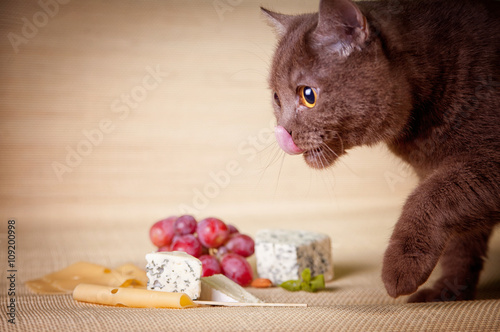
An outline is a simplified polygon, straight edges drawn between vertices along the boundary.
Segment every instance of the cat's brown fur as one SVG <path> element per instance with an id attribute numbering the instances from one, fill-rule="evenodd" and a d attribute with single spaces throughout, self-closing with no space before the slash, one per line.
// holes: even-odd
<path id="1" fill-rule="evenodd" d="M 446 1 L 381 1 L 352 3 L 348 0 L 321 0 L 319 13 L 290 16 L 262 10 L 280 37 L 272 65 L 269 83 L 275 97 L 274 105 L 277 124 L 287 130 L 311 167 L 324 169 L 351 147 L 385 142 L 392 151 L 413 167 L 420 178 L 420 184 L 408 198 L 394 231 L 384 257 L 382 278 L 389 294 L 394 297 L 411 293 L 410 301 L 473 300 L 487 249 L 487 243 L 493 228 L 500 220 L 500 3 L 493 1 L 452 0 Z M 317 105 L 310 109 L 301 104 L 296 87 L 305 85 L 318 89 Z M 432 288 L 415 291 L 428 277 L 440 259 L 443 275 Z"/>

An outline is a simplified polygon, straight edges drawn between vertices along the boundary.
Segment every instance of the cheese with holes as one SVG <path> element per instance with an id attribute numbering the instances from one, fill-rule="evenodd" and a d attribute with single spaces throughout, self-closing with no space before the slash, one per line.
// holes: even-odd
<path id="1" fill-rule="evenodd" d="M 141 308 L 183 308 L 195 306 L 191 299 L 184 293 L 178 293 L 160 292 L 143 289 L 105 286 L 89 284 L 80 284 L 73 290 L 73 298 L 78 301 L 101 304 L 108 305 Z"/>
<path id="2" fill-rule="evenodd" d="M 201 278 L 201 293 L 200 300 L 223 302 L 231 302 L 254 303 L 261 303 L 262 301 L 248 292 L 241 286 L 222 274 L 217 274 L 210 276 Z"/>
<path id="3" fill-rule="evenodd" d="M 285 281 L 300 279 L 302 271 L 306 268 L 310 268 L 312 276 L 323 274 L 326 281 L 333 279 L 333 267 L 331 251 L 331 242 L 328 235 L 319 233 L 296 230 L 274 230 L 266 229 L 258 231 L 255 238 L 255 252 L 257 264 L 257 270 L 259 277 L 269 279 L 275 284 L 280 284 Z"/>
<path id="4" fill-rule="evenodd" d="M 156 252 L 147 254 L 146 257 L 147 262 L 146 271 L 148 279 L 147 289 L 168 292 L 179 292 L 187 294 L 190 298 L 194 300 L 199 298 L 201 291 L 201 284 L 202 264 L 200 260 L 184 252 L 175 251 L 173 252 Z"/>

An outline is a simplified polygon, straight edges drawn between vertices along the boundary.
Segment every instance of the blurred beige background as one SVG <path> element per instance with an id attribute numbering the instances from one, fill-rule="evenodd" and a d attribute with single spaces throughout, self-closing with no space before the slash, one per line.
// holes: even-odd
<path id="1" fill-rule="evenodd" d="M 45 1 L 52 5 L 44 8 L 39 2 L 10 0 L 1 2 L 0 51 L 1 80 L 0 93 L 0 220 L 15 218 L 19 230 L 18 241 L 33 248 L 39 245 L 43 254 L 32 251 L 19 258 L 48 272 L 80 259 L 116 266 L 124 261 L 142 262 L 145 252 L 152 249 L 147 236 L 150 225 L 163 217 L 188 212 L 199 218 L 217 216 L 252 236 L 260 228 L 298 228 L 325 232 L 332 237 L 338 276 L 366 265 L 379 267 L 386 244 L 405 198 L 417 183 L 413 173 L 382 146 L 354 149 L 332 168 L 321 172 L 309 169 L 300 157 L 285 156 L 274 141 L 271 95 L 266 82 L 276 38 L 259 13 L 259 5 L 287 13 L 315 12 L 319 1 L 278 0 L 134 1 Z M 101 245 L 122 254 L 113 256 L 109 252 L 87 251 L 89 245 Z M 47 265 L 43 258 L 46 253 L 58 256 Z M 134 243 L 120 241 L 123 234 L 134 236 Z M 25 271 L 24 278 L 36 277 L 35 272 Z M 383 291 L 379 278 L 374 277 L 373 282 Z"/>
<path id="2" fill-rule="evenodd" d="M 213 2 L 208 1 L 74 1 L 59 6 L 58 11 L 44 26 L 39 3 L 11 1 L 3 4 L 2 46 L 1 135 L 1 193 L 3 218 L 16 217 L 23 223 L 43 223 L 60 222 L 66 227 L 82 223 L 98 223 L 131 220 L 147 223 L 166 215 L 180 213 L 185 210 L 198 216 L 217 215 L 237 224 L 248 216 L 286 227 L 288 218 L 306 218 L 318 208 L 325 209 L 324 221 L 341 222 L 335 214 L 347 210 L 360 211 L 356 203 L 362 199 L 376 209 L 389 206 L 398 207 L 415 182 L 399 162 L 382 148 L 355 150 L 332 169 L 322 172 L 308 169 L 301 157 L 286 156 L 277 148 L 272 131 L 274 120 L 266 80 L 276 37 L 260 15 L 258 1 Z M 292 13 L 314 10 L 318 3 L 298 1 L 269 1 L 261 5 Z M 28 19 L 38 31 L 26 39 L 22 33 L 30 30 L 23 19 Z M 274 219 L 273 213 L 287 218 Z"/>

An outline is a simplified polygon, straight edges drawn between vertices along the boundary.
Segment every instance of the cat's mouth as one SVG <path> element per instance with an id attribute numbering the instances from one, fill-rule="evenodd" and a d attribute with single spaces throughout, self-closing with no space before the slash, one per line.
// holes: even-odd
<path id="1" fill-rule="evenodd" d="M 292 136 L 290 134 L 284 127 L 280 126 L 276 126 L 275 129 L 275 134 L 278 144 L 282 150 L 291 155 L 300 154 L 304 152 L 304 150 L 298 147 L 293 140 Z"/>
<path id="2" fill-rule="evenodd" d="M 291 155 L 303 154 L 306 163 L 311 167 L 317 169 L 322 169 L 332 165 L 339 156 L 327 143 L 321 141 L 320 145 L 308 149 L 304 149 L 297 146 L 289 132 L 283 126 L 275 126 L 275 134 L 278 144 L 283 151 Z"/>

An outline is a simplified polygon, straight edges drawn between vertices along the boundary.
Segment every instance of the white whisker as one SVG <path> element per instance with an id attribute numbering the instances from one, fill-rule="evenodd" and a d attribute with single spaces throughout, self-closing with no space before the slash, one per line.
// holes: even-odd
<path id="1" fill-rule="evenodd" d="M 274 164 L 279 160 L 279 154 L 283 152 L 279 147 L 278 149 L 275 143 L 273 143 L 266 147 L 266 149 L 270 147 L 275 147 L 273 148 L 275 149 L 268 154 L 272 157 L 269 158 L 266 166 L 262 168 L 262 170 L 266 170 L 267 169 Z"/>
<path id="2" fill-rule="evenodd" d="M 256 170 L 260 173 L 260 176 L 257 183 L 260 184 L 262 181 L 266 172 L 273 165 L 280 160 L 280 155 L 284 152 L 277 146 L 278 145 L 274 142 L 268 145 L 265 149 L 273 148 L 270 152 L 268 149 L 268 155 L 267 153 L 268 159 L 264 164 L 266 166 L 262 166 Z"/>
<path id="3" fill-rule="evenodd" d="M 274 196 L 276 196 L 278 186 L 282 170 L 285 157 L 285 155 L 283 152 L 282 156 L 277 178 L 275 187 Z"/>
<path id="4" fill-rule="evenodd" d="M 331 177 L 327 177 L 328 184 L 330 184 L 327 187 L 328 193 L 329 195 L 332 199 L 335 198 L 335 193 L 334 189 L 336 184 L 335 178 L 336 180 L 334 168 L 330 167 L 326 170 L 331 174 Z M 329 152 L 328 149 L 327 152 Z M 333 152 L 332 150 L 331 152 Z"/>
<path id="5" fill-rule="evenodd" d="M 328 150 L 327 151 L 331 152 L 339 161 L 343 165 L 350 171 L 354 174 L 354 175 L 359 176 L 348 164 L 344 162 L 342 158 L 330 147 L 324 142 L 323 143 L 322 141 L 321 146 L 325 146 Z M 339 140 L 340 138 L 342 152 L 340 153 L 343 154 L 344 152 L 343 147 L 343 143 L 339 135 Z"/>
<path id="6" fill-rule="evenodd" d="M 342 155 L 345 151 L 344 150 L 344 144 L 342 138 L 338 132 L 337 131 L 337 135 L 341 144 L 341 153 Z"/>

